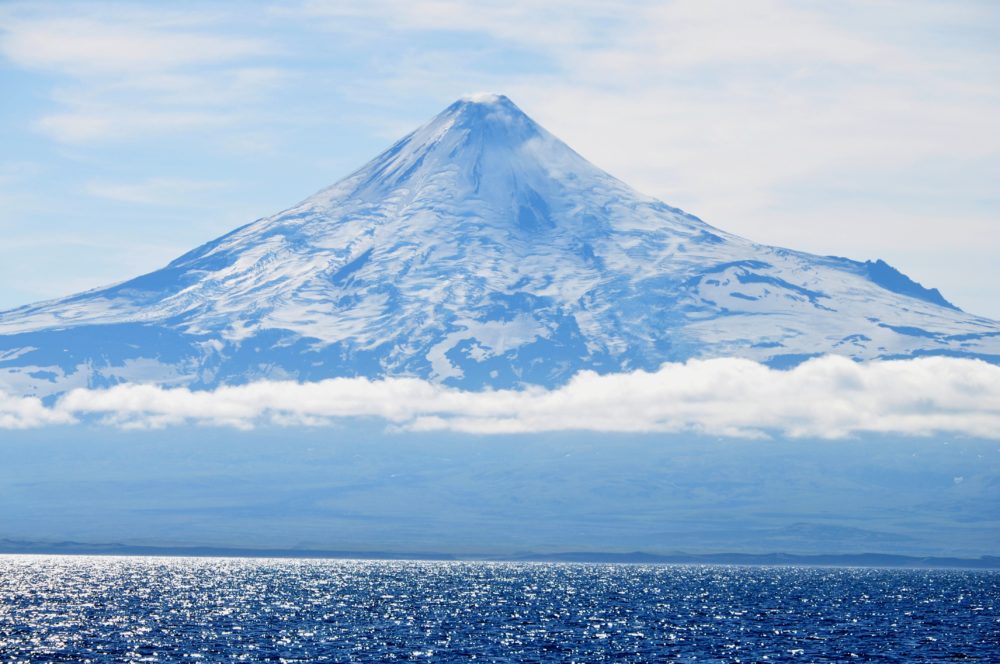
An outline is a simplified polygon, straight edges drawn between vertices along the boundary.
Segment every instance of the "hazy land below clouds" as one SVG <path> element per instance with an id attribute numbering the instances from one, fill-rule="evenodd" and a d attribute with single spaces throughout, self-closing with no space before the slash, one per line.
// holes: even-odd
<path id="1" fill-rule="evenodd" d="M 387 432 L 382 421 L 358 418 L 323 428 L 266 426 L 237 434 L 228 428 L 182 426 L 150 431 L 129 431 L 100 426 L 53 427 L 4 433 L 0 485 L 0 504 L 19 507 L 0 511 L 0 539 L 31 542 L 115 543 L 124 546 L 195 547 L 504 556 L 574 552 L 630 553 L 881 554 L 975 558 L 1000 552 L 1000 443 L 972 438 L 861 436 L 841 440 L 791 439 L 729 439 L 689 434 L 614 434 L 561 432 L 527 435 L 479 436 L 445 432 Z"/>

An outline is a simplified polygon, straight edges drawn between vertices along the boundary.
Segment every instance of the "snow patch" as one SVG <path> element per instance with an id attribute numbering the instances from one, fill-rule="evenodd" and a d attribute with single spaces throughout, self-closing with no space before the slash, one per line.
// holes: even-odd
<path id="1" fill-rule="evenodd" d="M 501 94 L 493 92 L 475 92 L 466 94 L 461 97 L 461 101 L 480 104 L 495 104 L 506 98 Z"/>

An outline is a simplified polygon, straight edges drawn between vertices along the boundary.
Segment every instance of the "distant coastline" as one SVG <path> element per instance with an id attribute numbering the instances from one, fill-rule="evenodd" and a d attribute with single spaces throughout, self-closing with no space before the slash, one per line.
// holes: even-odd
<path id="1" fill-rule="evenodd" d="M 529 552 L 507 555 L 468 553 L 455 554 L 432 552 L 357 551 L 306 549 L 265 549 L 201 546 L 143 546 L 112 543 L 46 542 L 0 539 L 0 555 L 83 555 L 177 557 L 281 558 L 286 559 L 334 559 L 495 562 L 553 562 L 647 564 L 697 564 L 781 566 L 864 567 L 928 569 L 1000 569 L 1000 556 L 986 555 L 976 558 L 901 555 L 874 553 L 847 554 L 729 553 L 712 553 L 706 554 L 684 553 L 655 554 L 638 551 L 625 553 L 605 552 L 573 552 L 537 553 Z"/>

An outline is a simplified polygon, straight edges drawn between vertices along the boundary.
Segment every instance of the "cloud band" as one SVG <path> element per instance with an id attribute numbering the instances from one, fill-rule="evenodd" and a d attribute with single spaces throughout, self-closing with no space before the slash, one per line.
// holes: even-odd
<path id="1" fill-rule="evenodd" d="M 250 428 L 261 424 L 322 426 L 343 418 L 370 417 L 384 419 L 391 427 L 416 431 L 455 431 L 475 434 L 528 433 L 562 430 L 609 432 L 694 432 L 712 435 L 748 437 L 774 435 L 833 438 L 868 432 L 916 435 L 947 433 L 1000 439 L 1000 367 L 977 360 L 940 357 L 858 363 L 835 355 L 810 360 L 790 370 L 777 370 L 749 360 L 725 358 L 664 364 L 658 371 L 602 375 L 583 371 L 561 388 L 468 392 L 412 378 L 339 378 L 310 383 L 264 381 L 203 391 L 129 383 L 106 389 L 73 389 L 48 408 L 38 398 L 0 395 L 0 428 L 26 428 L 94 421 L 120 427 L 145 428 L 189 423 Z"/>

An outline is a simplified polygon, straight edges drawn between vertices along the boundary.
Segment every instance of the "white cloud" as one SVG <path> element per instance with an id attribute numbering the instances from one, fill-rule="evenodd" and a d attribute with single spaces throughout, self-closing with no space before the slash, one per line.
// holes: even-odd
<path id="1" fill-rule="evenodd" d="M 23 67 L 78 76 L 119 76 L 136 73 L 153 73 L 180 68 L 218 63 L 260 54 L 269 50 L 264 42 L 248 38 L 222 37 L 216 34 L 201 34 L 170 20 L 163 26 L 168 14 L 161 12 L 155 15 L 131 16 L 115 19 L 80 16 L 69 18 L 54 16 L 16 20 L 8 24 L 0 48 L 7 57 Z"/>
<path id="2" fill-rule="evenodd" d="M 74 422 L 75 418 L 70 414 L 60 409 L 46 408 L 40 399 L 32 397 L 22 397 L 12 396 L 0 391 L 0 429 L 25 429 L 57 424 L 68 424 Z"/>
<path id="3" fill-rule="evenodd" d="M 97 197 L 120 202 L 153 205 L 174 205 L 188 203 L 193 195 L 216 191 L 226 186 L 226 182 L 157 177 L 131 183 L 97 182 L 88 183 L 85 187 L 86 192 Z"/>
<path id="4" fill-rule="evenodd" d="M 274 55 L 275 49 L 267 40 L 226 34 L 220 25 L 220 18 L 196 12 L 179 13 L 164 9 L 134 9 L 80 5 L 42 5 L 32 8 L 20 5 L 7 8 L 0 34 L 0 53 L 17 66 L 57 76 L 50 95 L 59 108 L 39 118 L 34 127 L 51 138 L 64 143 L 82 143 L 226 125 L 240 115 L 233 109 L 258 99 L 283 79 L 283 72 L 274 66 L 253 66 L 254 59 Z"/>
<path id="5" fill-rule="evenodd" d="M 771 435 L 835 438 L 868 432 L 922 436 L 941 433 L 1000 439 L 1000 367 L 976 360 L 937 357 L 859 364 L 842 357 L 830 356 L 811 360 L 789 371 L 775 370 L 749 360 L 725 358 L 664 365 L 659 371 L 604 375 L 583 371 L 562 388 L 468 392 L 405 377 L 376 380 L 346 378 L 307 383 L 265 381 L 207 391 L 125 384 L 102 390 L 73 389 L 48 410 L 35 400 L 7 397 L 0 402 L 0 427 L 25 427 L 94 418 L 119 427 L 155 427 L 191 423 L 249 428 L 262 423 L 281 425 L 318 425 L 349 417 L 379 417 L 399 429 L 419 431 L 456 431 L 477 434 L 524 433 L 564 430 L 608 432 L 696 432 L 710 435 L 752 437 Z"/>
<path id="6" fill-rule="evenodd" d="M 326 27 L 341 30 L 348 24 L 352 30 L 359 21 L 367 21 L 381 31 L 446 31 L 485 34 L 498 40 L 554 50 L 577 46 L 591 40 L 606 28 L 607 22 L 615 22 L 642 8 L 643 2 L 630 2 L 623 6 L 611 6 L 607 3 L 584 0 L 541 2 L 534 0 L 483 1 L 473 3 L 460 0 L 363 0 L 354 2 L 334 0 L 307 0 L 296 6 L 282 7 L 279 12 L 306 16 L 313 20 L 326 20 Z"/>

